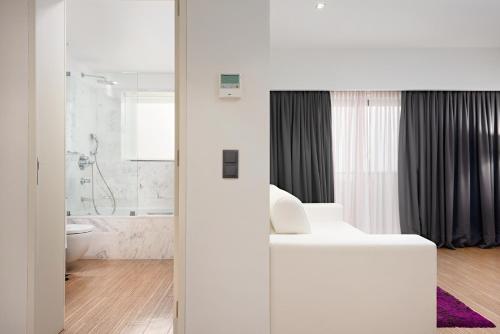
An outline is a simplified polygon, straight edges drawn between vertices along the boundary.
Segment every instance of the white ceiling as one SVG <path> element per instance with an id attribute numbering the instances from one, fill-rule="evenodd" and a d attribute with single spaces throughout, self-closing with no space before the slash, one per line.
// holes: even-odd
<path id="1" fill-rule="evenodd" d="M 316 0 L 271 0 L 271 43 L 273 47 L 292 48 L 307 48 L 311 47 L 330 48 L 354 48 L 445 47 L 500 47 L 500 0 L 326 0 L 326 6 L 322 11 L 315 9 Z"/>
<path id="2" fill-rule="evenodd" d="M 315 9 L 316 0 L 271 0 L 271 47 L 288 48 L 331 48 L 448 47 L 500 47 L 500 0 L 326 0 L 326 8 L 320 11 Z M 106 72 L 174 72 L 174 47 L 175 43 L 174 22 L 174 0 L 67 0 L 68 9 L 67 26 L 70 56 L 95 71 Z"/>
<path id="3" fill-rule="evenodd" d="M 82 63 L 91 70 L 103 72 L 120 72 L 124 71 L 145 72 L 174 72 L 174 47 L 175 43 L 174 22 L 174 0 L 67 0 L 67 37 L 69 44 L 68 48 L 70 57 Z"/>

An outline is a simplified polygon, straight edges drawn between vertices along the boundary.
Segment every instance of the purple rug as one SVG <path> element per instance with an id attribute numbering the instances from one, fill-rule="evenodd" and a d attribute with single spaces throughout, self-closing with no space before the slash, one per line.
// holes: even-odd
<path id="1" fill-rule="evenodd" d="M 471 309 L 452 295 L 438 287 L 437 290 L 437 328 L 450 327 L 475 328 L 492 328 L 496 326 L 490 321 Z"/>

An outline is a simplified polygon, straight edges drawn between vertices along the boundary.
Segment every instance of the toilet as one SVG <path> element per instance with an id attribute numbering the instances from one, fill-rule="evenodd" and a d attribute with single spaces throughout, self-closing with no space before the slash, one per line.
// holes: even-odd
<path id="1" fill-rule="evenodd" d="M 66 224 L 66 263 L 70 263 L 75 261 L 81 258 L 87 251 L 89 247 L 93 232 L 95 228 L 93 225 L 85 224 Z"/>

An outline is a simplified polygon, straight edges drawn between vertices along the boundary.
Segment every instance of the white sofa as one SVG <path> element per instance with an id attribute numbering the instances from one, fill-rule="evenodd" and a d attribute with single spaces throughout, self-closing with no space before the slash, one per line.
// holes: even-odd
<path id="1" fill-rule="evenodd" d="M 271 334 L 425 334 L 436 333 L 436 246 L 431 242 L 417 235 L 368 235 L 343 221 L 343 207 L 338 204 L 304 204 L 306 214 L 311 225 L 311 234 L 270 234 L 270 250 Z"/>

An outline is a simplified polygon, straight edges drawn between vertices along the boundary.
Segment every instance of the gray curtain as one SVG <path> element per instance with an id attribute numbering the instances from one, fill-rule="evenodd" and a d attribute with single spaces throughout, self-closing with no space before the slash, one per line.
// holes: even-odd
<path id="1" fill-rule="evenodd" d="M 399 195 L 401 228 L 403 233 L 414 233 L 419 234 L 435 242 L 438 246 L 451 248 L 469 246 L 491 247 L 500 244 L 500 179 L 499 175 L 500 121 L 500 92 L 403 92 L 399 142 Z"/>
<path id="2" fill-rule="evenodd" d="M 271 183 L 293 194 L 304 202 L 315 202 L 326 203 L 334 201 L 332 145 L 331 103 L 329 92 L 298 91 L 272 91 L 270 100 L 271 120 L 271 155 L 270 159 L 271 165 Z"/>

